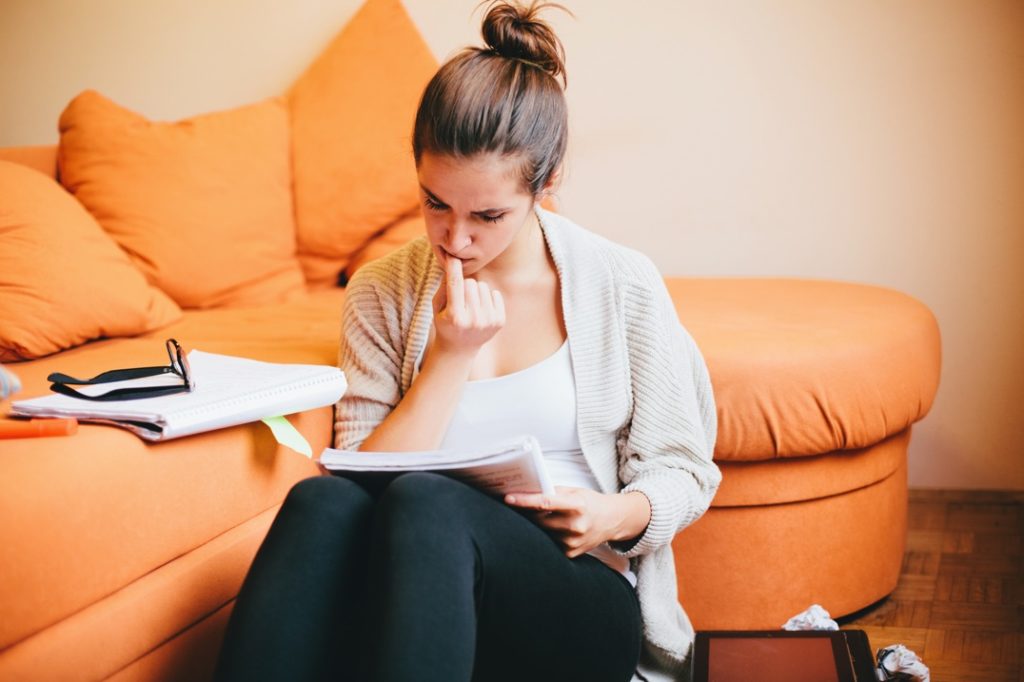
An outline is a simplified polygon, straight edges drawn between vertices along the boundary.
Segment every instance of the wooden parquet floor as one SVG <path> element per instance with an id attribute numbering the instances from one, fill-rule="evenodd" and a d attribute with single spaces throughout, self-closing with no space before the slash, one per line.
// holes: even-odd
<path id="1" fill-rule="evenodd" d="M 842 629 L 864 629 L 874 650 L 899 642 L 916 652 L 930 669 L 932 682 L 1024 682 L 1024 492 L 910 490 L 907 544 L 898 585 L 893 594 L 861 611 L 838 620 Z"/>

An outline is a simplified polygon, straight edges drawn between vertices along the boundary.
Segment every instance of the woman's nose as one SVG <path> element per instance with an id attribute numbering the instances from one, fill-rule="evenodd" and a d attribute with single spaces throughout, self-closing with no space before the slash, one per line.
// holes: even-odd
<path id="1" fill-rule="evenodd" d="M 457 254 L 472 243 L 472 238 L 468 229 L 457 221 L 453 221 L 448 230 L 446 248 L 450 253 Z"/>

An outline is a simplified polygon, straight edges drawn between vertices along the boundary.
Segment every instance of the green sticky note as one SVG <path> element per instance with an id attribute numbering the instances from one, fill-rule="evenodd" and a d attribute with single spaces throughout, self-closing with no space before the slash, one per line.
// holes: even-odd
<path id="1" fill-rule="evenodd" d="M 298 452 L 308 457 L 312 458 L 312 449 L 308 442 L 300 432 L 283 416 L 269 417 L 262 420 L 271 430 L 277 442 Z"/>

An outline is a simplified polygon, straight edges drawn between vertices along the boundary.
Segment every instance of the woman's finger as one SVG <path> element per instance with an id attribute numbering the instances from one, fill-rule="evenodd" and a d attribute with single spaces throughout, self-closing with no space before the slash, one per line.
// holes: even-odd
<path id="1" fill-rule="evenodd" d="M 440 314 L 445 309 L 448 299 L 447 295 L 448 289 L 447 282 L 443 285 L 438 287 L 438 288 L 433 299 L 433 309 L 435 314 Z"/>
<path id="2" fill-rule="evenodd" d="M 505 502 L 511 506 L 540 511 L 556 511 L 559 507 L 555 498 L 558 496 L 550 496 L 540 493 L 513 493 L 505 496 Z"/>
<path id="3" fill-rule="evenodd" d="M 561 543 L 565 543 L 570 534 L 566 527 L 564 518 L 560 515 L 547 512 L 529 512 L 532 518 L 534 523 L 546 531 Z"/>
<path id="4" fill-rule="evenodd" d="M 541 510 L 546 509 L 546 496 L 541 494 L 527 493 L 519 493 L 515 494 L 509 494 L 505 496 L 504 500 L 506 504 L 526 509 L 532 509 Z"/>
<path id="5" fill-rule="evenodd" d="M 464 295 L 464 304 L 468 320 L 475 324 L 479 321 L 480 309 L 479 283 L 474 279 L 470 278 L 463 281 Z"/>
<path id="6" fill-rule="evenodd" d="M 461 260 L 446 254 L 446 272 L 447 304 L 456 312 L 462 311 L 465 307 L 465 282 L 463 277 L 462 264 Z"/>
<path id="7" fill-rule="evenodd" d="M 477 285 L 479 300 L 479 310 L 480 316 L 478 321 L 485 325 L 490 326 L 493 322 L 494 313 L 493 308 L 493 302 L 489 285 L 483 281 L 478 281 Z"/>
<path id="8" fill-rule="evenodd" d="M 504 303 L 501 293 L 497 290 L 492 290 L 492 305 L 494 312 L 494 321 L 497 327 L 502 327 L 505 325 L 506 319 Z"/>

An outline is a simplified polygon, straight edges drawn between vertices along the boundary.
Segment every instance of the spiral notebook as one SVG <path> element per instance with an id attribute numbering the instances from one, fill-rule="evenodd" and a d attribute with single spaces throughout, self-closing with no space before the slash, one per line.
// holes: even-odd
<path id="1" fill-rule="evenodd" d="M 16 415 L 35 417 L 73 417 L 82 421 L 115 425 L 129 430 L 149 441 L 160 441 L 331 405 L 339 400 L 347 387 L 343 372 L 335 366 L 275 363 L 192 350 L 187 357 L 195 383 L 194 391 L 153 398 L 120 401 L 98 402 L 61 395 L 53 395 L 12 402 L 11 412 Z"/>

